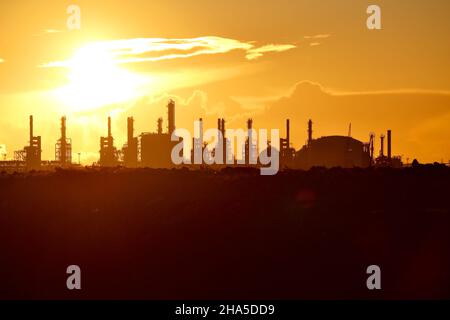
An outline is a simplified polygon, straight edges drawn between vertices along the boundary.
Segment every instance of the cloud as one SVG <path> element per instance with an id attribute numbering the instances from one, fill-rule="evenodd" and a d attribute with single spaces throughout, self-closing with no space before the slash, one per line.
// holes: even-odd
<path id="1" fill-rule="evenodd" d="M 248 50 L 247 53 L 246 58 L 249 60 L 253 60 L 263 56 L 264 53 L 275 52 L 281 52 L 289 50 L 296 48 L 296 46 L 291 44 L 280 45 L 270 44 L 264 46 Z"/>
<path id="2" fill-rule="evenodd" d="M 56 29 L 48 28 L 50 29 L 45 29 L 38 31 L 40 32 L 33 35 L 35 37 L 43 37 L 49 35 L 53 35 L 60 34 L 65 32 L 64 30 Z"/>
<path id="3" fill-rule="evenodd" d="M 93 42 L 80 49 L 78 53 L 82 55 L 97 54 L 95 53 L 106 54 L 112 57 L 116 63 L 156 62 L 156 61 L 186 58 L 203 55 L 222 54 L 237 50 L 245 51 L 247 60 L 253 60 L 262 56 L 266 53 L 273 52 L 280 52 L 296 48 L 294 44 L 271 44 L 258 47 L 252 42 L 243 42 L 238 40 L 214 36 L 180 39 L 154 38 L 141 38 Z M 70 60 L 68 61 L 55 61 L 42 64 L 40 67 L 66 67 L 70 66 Z"/>
<path id="4" fill-rule="evenodd" d="M 244 117 L 249 114 L 240 104 L 232 99 L 225 96 L 216 97 L 208 95 L 205 91 L 199 90 L 194 90 L 191 94 L 186 97 L 168 93 L 152 96 L 147 96 L 140 99 L 126 109 L 122 115 L 120 122 L 124 126 L 122 131 L 126 134 L 125 125 L 127 116 L 133 116 L 137 119 L 146 119 L 146 124 L 150 123 L 153 128 L 156 128 L 156 121 L 160 116 L 164 116 L 164 121 L 166 121 L 167 107 L 167 102 L 170 98 L 176 102 L 176 111 L 177 127 L 191 129 L 194 121 L 203 118 L 207 127 L 215 128 L 218 117 L 226 118 L 227 123 L 245 126 L 245 121 Z M 240 118 L 242 121 L 236 123 Z"/>
<path id="5" fill-rule="evenodd" d="M 310 48 L 311 47 L 319 46 L 323 43 L 318 41 L 320 40 L 324 40 L 332 36 L 329 34 L 316 34 L 318 35 L 304 36 L 304 39 L 311 41 L 309 43 Z"/>
<path id="6" fill-rule="evenodd" d="M 303 37 L 306 39 L 325 39 L 330 37 L 332 35 L 328 34 L 317 34 L 319 35 L 305 36 Z"/>
<path id="7" fill-rule="evenodd" d="M 43 31 L 45 32 L 43 33 L 50 33 L 48 34 L 56 33 L 60 33 L 65 31 L 54 29 L 47 29 Z"/>

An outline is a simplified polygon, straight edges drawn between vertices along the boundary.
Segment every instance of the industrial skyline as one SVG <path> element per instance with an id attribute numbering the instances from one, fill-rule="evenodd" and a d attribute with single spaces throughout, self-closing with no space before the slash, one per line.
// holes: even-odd
<path id="1" fill-rule="evenodd" d="M 171 158 L 171 152 L 178 142 L 170 140 L 176 129 L 175 118 L 175 101 L 169 100 L 167 107 L 167 129 L 163 129 L 163 117 L 158 118 L 156 126 L 156 132 L 143 132 L 136 136 L 134 126 L 135 118 L 127 117 L 127 141 L 121 148 L 115 145 L 112 130 L 111 116 L 107 118 L 107 135 L 100 138 L 98 160 L 92 166 L 108 167 L 119 166 L 129 167 L 168 168 L 187 166 L 194 168 L 204 166 L 202 162 L 198 163 L 194 162 L 196 152 L 216 160 L 209 161 L 216 168 L 241 165 L 260 167 L 264 166 L 260 160 L 260 152 L 266 152 L 269 156 L 273 149 L 278 153 L 280 169 L 308 169 L 319 166 L 328 168 L 337 167 L 349 168 L 356 167 L 365 168 L 373 166 L 378 167 L 390 167 L 399 168 L 405 165 L 401 156 L 394 155 L 392 147 L 392 130 L 387 130 L 386 134 L 380 134 L 379 153 L 375 151 L 376 137 L 375 133 L 369 133 L 369 142 L 363 142 L 352 137 L 351 126 L 350 122 L 347 136 L 334 135 L 317 137 L 313 137 L 313 122 L 310 118 L 307 124 L 307 141 L 300 149 L 296 150 L 291 140 L 291 120 L 286 118 L 285 137 L 280 137 L 278 147 L 273 148 L 269 139 L 266 150 L 259 148 L 252 137 L 253 133 L 253 119 L 248 119 L 245 143 L 241 146 L 231 143 L 226 130 L 226 119 L 217 119 L 217 133 L 223 138 L 223 142 L 212 141 L 213 148 L 208 148 L 208 143 L 204 139 L 203 118 L 199 119 L 199 136 L 192 138 L 191 148 L 189 152 L 180 156 L 190 159 L 185 163 L 176 166 Z M 55 159 L 42 160 L 42 137 L 34 135 L 34 118 L 30 114 L 29 121 L 29 143 L 23 149 L 14 152 L 14 159 L 3 159 L 0 163 L 0 167 L 4 169 L 48 169 L 56 167 L 78 166 L 82 164 L 73 160 L 72 147 L 72 139 L 67 137 L 67 120 L 65 116 L 61 118 L 60 135 L 55 144 Z M 216 149 L 221 147 L 220 154 Z M 218 163 L 216 157 L 221 157 Z M 238 139 L 234 136 L 230 139 Z M 410 165 L 408 159 L 406 165 Z"/>

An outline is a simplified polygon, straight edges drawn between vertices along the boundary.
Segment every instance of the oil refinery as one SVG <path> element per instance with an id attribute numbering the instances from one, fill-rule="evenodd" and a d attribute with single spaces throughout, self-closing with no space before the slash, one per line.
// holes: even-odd
<path id="1" fill-rule="evenodd" d="M 214 159 L 221 158 L 212 167 L 221 168 L 228 166 L 245 165 L 251 167 L 259 167 L 264 166 L 261 160 L 261 153 L 265 152 L 268 156 L 274 149 L 279 155 L 280 169 L 300 169 L 307 170 L 313 167 L 323 167 L 327 168 L 338 167 L 347 168 L 358 167 L 362 168 L 373 167 L 391 167 L 398 168 L 403 166 L 401 156 L 393 156 L 392 141 L 392 131 L 388 129 L 386 135 L 380 135 L 380 147 L 378 155 L 375 155 L 375 135 L 370 133 L 368 142 L 361 142 L 351 136 L 351 124 L 347 136 L 336 135 L 313 138 L 313 123 L 310 119 L 307 124 L 307 140 L 304 146 L 295 151 L 291 139 L 291 124 L 289 119 L 286 120 L 285 137 L 280 137 L 278 146 L 273 148 L 269 139 L 266 150 L 260 149 L 258 154 L 257 146 L 253 142 L 253 119 L 248 119 L 245 141 L 241 149 L 234 150 L 234 145 L 227 136 L 226 120 L 222 118 L 217 120 L 217 129 L 222 141 L 213 148 L 208 148 L 204 140 L 203 119 L 198 119 L 198 136 L 193 138 L 190 153 L 186 152 L 183 156 L 190 156 L 191 164 L 181 164 L 191 168 L 195 168 L 203 165 L 203 161 L 198 161 L 198 156 Z M 175 120 L 175 102 L 170 100 L 167 105 L 167 125 L 164 130 L 163 117 L 157 120 L 155 132 L 143 132 L 135 137 L 134 128 L 134 117 L 127 117 L 127 140 L 121 149 L 114 146 L 111 118 L 107 118 L 107 135 L 99 139 L 99 159 L 93 166 L 106 167 L 113 167 L 120 166 L 132 168 L 142 167 L 155 168 L 172 168 L 176 167 L 171 158 L 172 149 L 180 142 L 171 140 L 176 129 Z M 14 159 L 8 160 L 4 159 L 0 161 L 0 169 L 21 171 L 28 170 L 43 170 L 58 167 L 76 167 L 81 165 L 73 161 L 72 148 L 72 140 L 66 136 L 67 120 L 65 116 L 60 119 L 60 136 L 55 143 L 55 160 L 42 160 L 42 138 L 34 134 L 33 116 L 29 116 L 29 142 L 23 149 L 14 152 Z M 385 153 L 385 143 L 388 148 Z"/>

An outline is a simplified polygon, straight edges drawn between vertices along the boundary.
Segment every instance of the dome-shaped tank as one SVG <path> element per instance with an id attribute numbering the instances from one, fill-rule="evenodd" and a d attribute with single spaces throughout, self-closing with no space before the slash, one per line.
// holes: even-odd
<path id="1" fill-rule="evenodd" d="M 357 167 L 368 167 L 370 164 L 370 157 L 369 153 L 365 152 L 364 145 L 362 142 L 347 136 L 328 136 L 313 140 L 296 153 L 296 166 L 303 169 L 308 169 L 315 166 L 320 166 L 329 168 L 334 167 L 342 167 L 346 168 Z"/>

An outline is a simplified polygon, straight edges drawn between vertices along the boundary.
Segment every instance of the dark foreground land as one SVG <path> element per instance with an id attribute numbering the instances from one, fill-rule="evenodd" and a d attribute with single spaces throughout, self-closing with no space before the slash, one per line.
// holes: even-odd
<path id="1" fill-rule="evenodd" d="M 304 299 L 381 298 L 385 299 L 450 298 L 450 167 L 432 166 L 398 170 L 382 169 L 372 170 L 314 169 L 308 172 L 284 172 L 272 177 L 262 177 L 257 170 L 225 170 L 219 173 L 181 170 L 114 169 L 58 170 L 54 173 L 0 174 L 0 298 L 5 299 L 60 299 Z M 73 264 L 80 265 L 82 272 L 82 291 L 69 291 L 66 287 L 66 267 Z M 369 291 L 366 286 L 366 268 L 373 264 L 380 265 L 382 274 L 382 291 Z"/>

